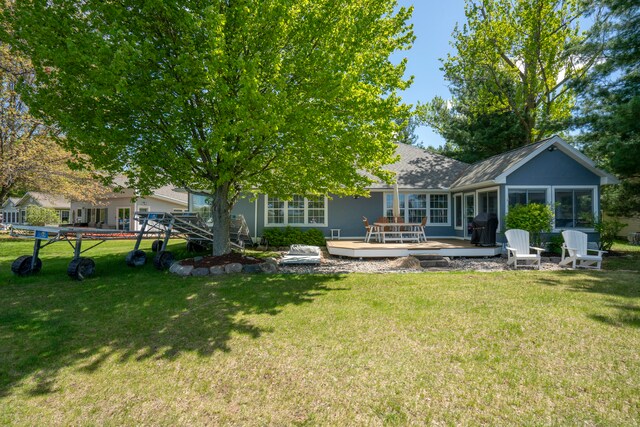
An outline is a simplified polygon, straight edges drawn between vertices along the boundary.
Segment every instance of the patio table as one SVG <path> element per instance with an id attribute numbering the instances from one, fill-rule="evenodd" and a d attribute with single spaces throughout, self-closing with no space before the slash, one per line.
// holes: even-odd
<path id="1" fill-rule="evenodd" d="M 402 223 L 380 222 L 375 222 L 374 224 L 379 230 L 379 234 L 382 243 L 386 243 L 387 240 L 395 241 L 399 241 L 404 244 L 404 240 L 408 240 L 418 242 L 420 242 L 420 238 L 423 234 L 421 229 L 422 225 L 421 223 Z M 388 231 L 384 231 L 387 227 L 391 229 Z"/>

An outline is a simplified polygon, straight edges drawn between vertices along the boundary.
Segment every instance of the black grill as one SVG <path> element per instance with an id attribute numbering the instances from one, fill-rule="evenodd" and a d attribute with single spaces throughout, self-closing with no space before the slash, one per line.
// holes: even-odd
<path id="1" fill-rule="evenodd" d="M 475 217 L 471 224 L 472 228 L 471 243 L 480 246 L 496 246 L 496 236 L 498 225 L 498 219 L 496 214 L 482 213 Z"/>

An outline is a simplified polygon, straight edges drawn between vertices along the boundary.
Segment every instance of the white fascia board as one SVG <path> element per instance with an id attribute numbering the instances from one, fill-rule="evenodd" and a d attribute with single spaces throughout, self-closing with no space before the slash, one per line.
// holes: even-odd
<path id="1" fill-rule="evenodd" d="M 139 196 L 139 198 L 142 198 L 146 199 L 150 198 L 154 198 L 162 200 L 166 200 L 180 205 L 187 206 L 188 202 L 189 201 L 184 201 L 167 196 L 154 194 L 149 194 L 151 195 L 143 196 Z"/>
<path id="2" fill-rule="evenodd" d="M 471 184 L 463 186 L 452 188 L 449 191 L 452 193 L 466 192 L 466 191 L 478 189 L 491 186 L 494 186 L 499 183 L 495 180 L 488 180 L 490 181 L 486 181 L 478 183 Z"/>

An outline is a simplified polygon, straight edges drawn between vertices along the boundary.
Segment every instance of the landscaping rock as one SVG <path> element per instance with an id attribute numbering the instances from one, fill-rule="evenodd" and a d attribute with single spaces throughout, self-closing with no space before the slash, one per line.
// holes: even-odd
<path id="1" fill-rule="evenodd" d="M 203 258 L 203 256 L 197 256 L 193 258 L 194 262 L 196 263 L 202 260 Z"/>
<path id="2" fill-rule="evenodd" d="M 220 275 L 225 274 L 225 271 L 224 266 L 213 266 L 209 268 L 209 271 L 211 275 Z"/>
<path id="3" fill-rule="evenodd" d="M 266 262 L 259 265 L 262 271 L 262 272 L 271 274 L 272 273 L 276 273 L 278 268 L 277 267 L 277 263 L 273 262 Z"/>
<path id="4" fill-rule="evenodd" d="M 262 273 L 263 271 L 261 267 L 261 264 L 246 264 L 242 266 L 242 272 L 245 273 Z"/>
<path id="5" fill-rule="evenodd" d="M 194 268 L 191 273 L 192 276 L 195 276 L 200 277 L 209 275 L 209 268 L 204 268 L 200 267 L 202 268 Z"/>
<path id="6" fill-rule="evenodd" d="M 449 261 L 442 259 L 438 260 L 430 260 L 420 261 L 420 266 L 423 268 L 444 268 L 449 267 Z"/>
<path id="7" fill-rule="evenodd" d="M 226 265 L 225 265 L 224 269 L 227 274 L 238 273 L 242 272 L 243 268 L 243 265 L 239 263 L 231 263 Z"/>
<path id="8" fill-rule="evenodd" d="M 190 275 L 194 268 L 193 266 L 187 265 L 182 265 L 178 263 L 175 263 L 171 266 L 170 271 L 180 276 L 185 277 Z"/>
<path id="9" fill-rule="evenodd" d="M 177 261 L 173 263 L 169 269 L 169 272 L 172 273 L 176 273 L 177 269 L 178 269 L 182 266 L 181 265 L 179 261 Z"/>
<path id="10" fill-rule="evenodd" d="M 421 262 L 415 257 L 413 256 L 409 256 L 407 257 L 399 258 L 393 262 L 394 266 L 394 267 L 402 269 L 420 269 L 421 265 L 420 266 Z"/>

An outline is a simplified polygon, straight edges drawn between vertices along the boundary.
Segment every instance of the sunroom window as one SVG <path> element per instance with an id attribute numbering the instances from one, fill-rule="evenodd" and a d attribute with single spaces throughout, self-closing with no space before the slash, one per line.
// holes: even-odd
<path id="1" fill-rule="evenodd" d="M 508 192 L 508 196 L 509 206 L 521 205 L 525 205 L 533 203 L 543 204 L 547 204 L 546 193 L 546 189 L 510 189 Z"/>
<path id="2" fill-rule="evenodd" d="M 592 228 L 594 221 L 594 193 L 593 189 L 556 189 L 554 194 L 556 207 L 555 212 L 555 226 L 557 229 L 568 228 Z"/>

